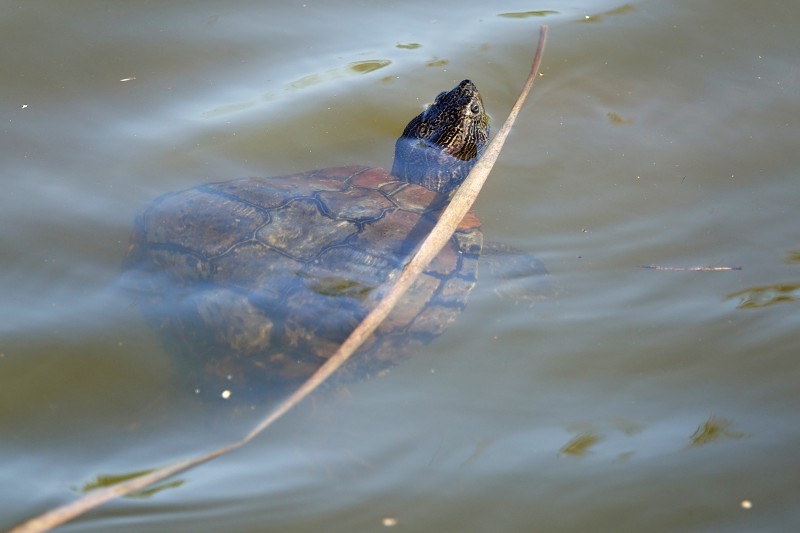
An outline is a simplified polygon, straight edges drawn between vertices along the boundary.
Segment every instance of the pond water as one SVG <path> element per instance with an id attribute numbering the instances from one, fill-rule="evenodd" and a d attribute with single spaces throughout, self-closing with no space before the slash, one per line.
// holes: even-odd
<path id="1" fill-rule="evenodd" d="M 307 400 L 249 446 L 134 497 L 112 502 L 72 522 L 65 531 L 374 531 L 392 524 L 410 531 L 788 531 L 800 525 L 797 446 L 800 441 L 800 149 L 800 69 L 797 62 L 799 4 L 779 1 L 567 2 L 404 2 L 402 7 L 380 2 L 295 2 L 9 2 L 0 21 L 2 88 L 0 232 L 0 450 L 4 458 L 0 528 L 7 528 L 112 479 L 207 451 L 246 430 L 252 419 L 220 417 L 171 381 L 169 357 L 145 324 L 135 301 L 116 287 L 135 215 L 156 196 L 203 182 L 348 164 L 390 166 L 394 140 L 408 121 L 439 93 L 467 77 L 476 82 L 497 127 L 505 117 L 530 66 L 540 23 L 552 26 L 540 79 L 476 207 L 487 237 L 532 252 L 548 266 L 552 294 L 535 300 L 492 279 L 482 279 L 457 323 L 419 355 L 384 376 Z"/>

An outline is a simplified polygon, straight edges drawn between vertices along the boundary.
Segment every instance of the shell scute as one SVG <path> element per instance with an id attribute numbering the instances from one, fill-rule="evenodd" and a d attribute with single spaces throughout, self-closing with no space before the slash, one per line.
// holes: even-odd
<path id="1" fill-rule="evenodd" d="M 230 287 L 251 293 L 255 299 L 262 300 L 276 304 L 282 299 L 287 288 L 297 277 L 297 273 L 304 265 L 300 262 L 286 256 L 266 246 L 262 243 L 250 240 L 236 246 L 227 253 L 214 259 L 213 263 L 215 268 L 214 283 L 219 286 Z"/>
<path id="2" fill-rule="evenodd" d="M 193 251 L 205 257 L 211 257 L 223 252 L 245 237 L 252 235 L 257 228 L 269 220 L 267 213 L 258 210 L 248 205 L 196 189 L 192 189 L 185 192 L 166 196 L 144 215 L 143 231 L 149 243 L 170 245 Z"/>
<path id="3" fill-rule="evenodd" d="M 399 189 L 391 196 L 400 208 L 420 214 L 436 210 L 444 205 L 447 198 L 440 194 L 418 186 L 409 186 L 407 185 Z"/>
<path id="4" fill-rule="evenodd" d="M 354 223 L 348 220 L 332 220 L 320 212 L 316 200 L 303 198 L 298 200 L 291 201 L 282 207 L 271 210 L 271 222 L 259 228 L 255 235 L 257 240 L 287 255 L 295 257 L 304 262 L 311 261 L 325 248 L 344 242 L 349 236 L 356 233 L 358 229 Z"/>
<path id="5" fill-rule="evenodd" d="M 318 194 L 326 214 L 337 220 L 358 221 L 358 222 L 376 220 L 384 215 L 387 210 L 396 207 L 384 194 L 375 189 L 353 188 L 343 192 L 322 192 Z"/>

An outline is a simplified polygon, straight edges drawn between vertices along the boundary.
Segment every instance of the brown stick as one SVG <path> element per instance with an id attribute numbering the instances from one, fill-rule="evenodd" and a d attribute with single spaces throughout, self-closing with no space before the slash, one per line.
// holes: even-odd
<path id="1" fill-rule="evenodd" d="M 548 26 L 542 26 L 537 49 L 531 72 L 520 94 L 507 119 L 440 216 L 439 220 L 414 256 L 406 266 L 390 291 L 366 317 L 324 365 L 318 370 L 249 433 L 240 440 L 198 457 L 170 465 L 107 488 L 95 491 L 77 500 L 39 515 L 12 529 L 9 533 L 40 533 L 59 526 L 110 500 L 132 493 L 239 448 L 254 438 L 296 405 L 313 391 L 347 361 L 388 315 L 410 286 L 439 252 L 449 239 L 474 202 L 499 155 L 500 151 L 533 84 L 539 68 L 548 32 Z"/>

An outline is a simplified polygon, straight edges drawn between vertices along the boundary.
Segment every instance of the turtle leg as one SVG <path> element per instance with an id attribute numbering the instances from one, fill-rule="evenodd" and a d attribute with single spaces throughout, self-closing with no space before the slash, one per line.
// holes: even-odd
<path id="1" fill-rule="evenodd" d="M 480 263 L 482 273 L 487 274 L 497 282 L 495 292 L 504 297 L 508 296 L 520 300 L 531 300 L 548 298 L 555 296 L 557 292 L 550 275 L 545 265 L 540 259 L 529 253 L 503 243 L 489 241 L 484 243 Z"/>

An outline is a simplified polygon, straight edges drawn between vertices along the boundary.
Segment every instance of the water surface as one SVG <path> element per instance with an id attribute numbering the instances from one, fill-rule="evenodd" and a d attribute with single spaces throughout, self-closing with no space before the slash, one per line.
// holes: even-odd
<path id="1" fill-rule="evenodd" d="M 529 68 L 539 24 L 551 24 L 551 36 L 539 82 L 477 206 L 487 238 L 531 251 L 547 264 L 555 294 L 531 301 L 493 280 L 482 280 L 458 323 L 420 355 L 387 375 L 307 402 L 248 448 L 172 480 L 155 493 L 111 503 L 72 524 L 68 531 L 374 531 L 389 517 L 409 531 L 522 531 L 786 531 L 799 524 L 797 474 L 800 320 L 800 201 L 798 8 L 789 2 L 541 2 L 469 3 L 449 1 L 436 3 L 260 2 L 161 4 L 104 1 L 11 3 L 0 21 L 2 88 L 0 235 L 0 448 L 5 458 L 0 524 L 5 527 L 66 501 L 106 478 L 167 464 L 226 441 L 248 422 L 214 419 L 189 391 L 173 387 L 169 359 L 129 297 L 115 288 L 135 214 L 159 194 L 214 180 L 357 163 L 390 166 L 393 143 L 407 121 L 441 91 L 468 77 L 479 86 L 496 126 L 503 120 Z M 693 271 L 688 267 L 737 267 L 741 270 Z"/>

